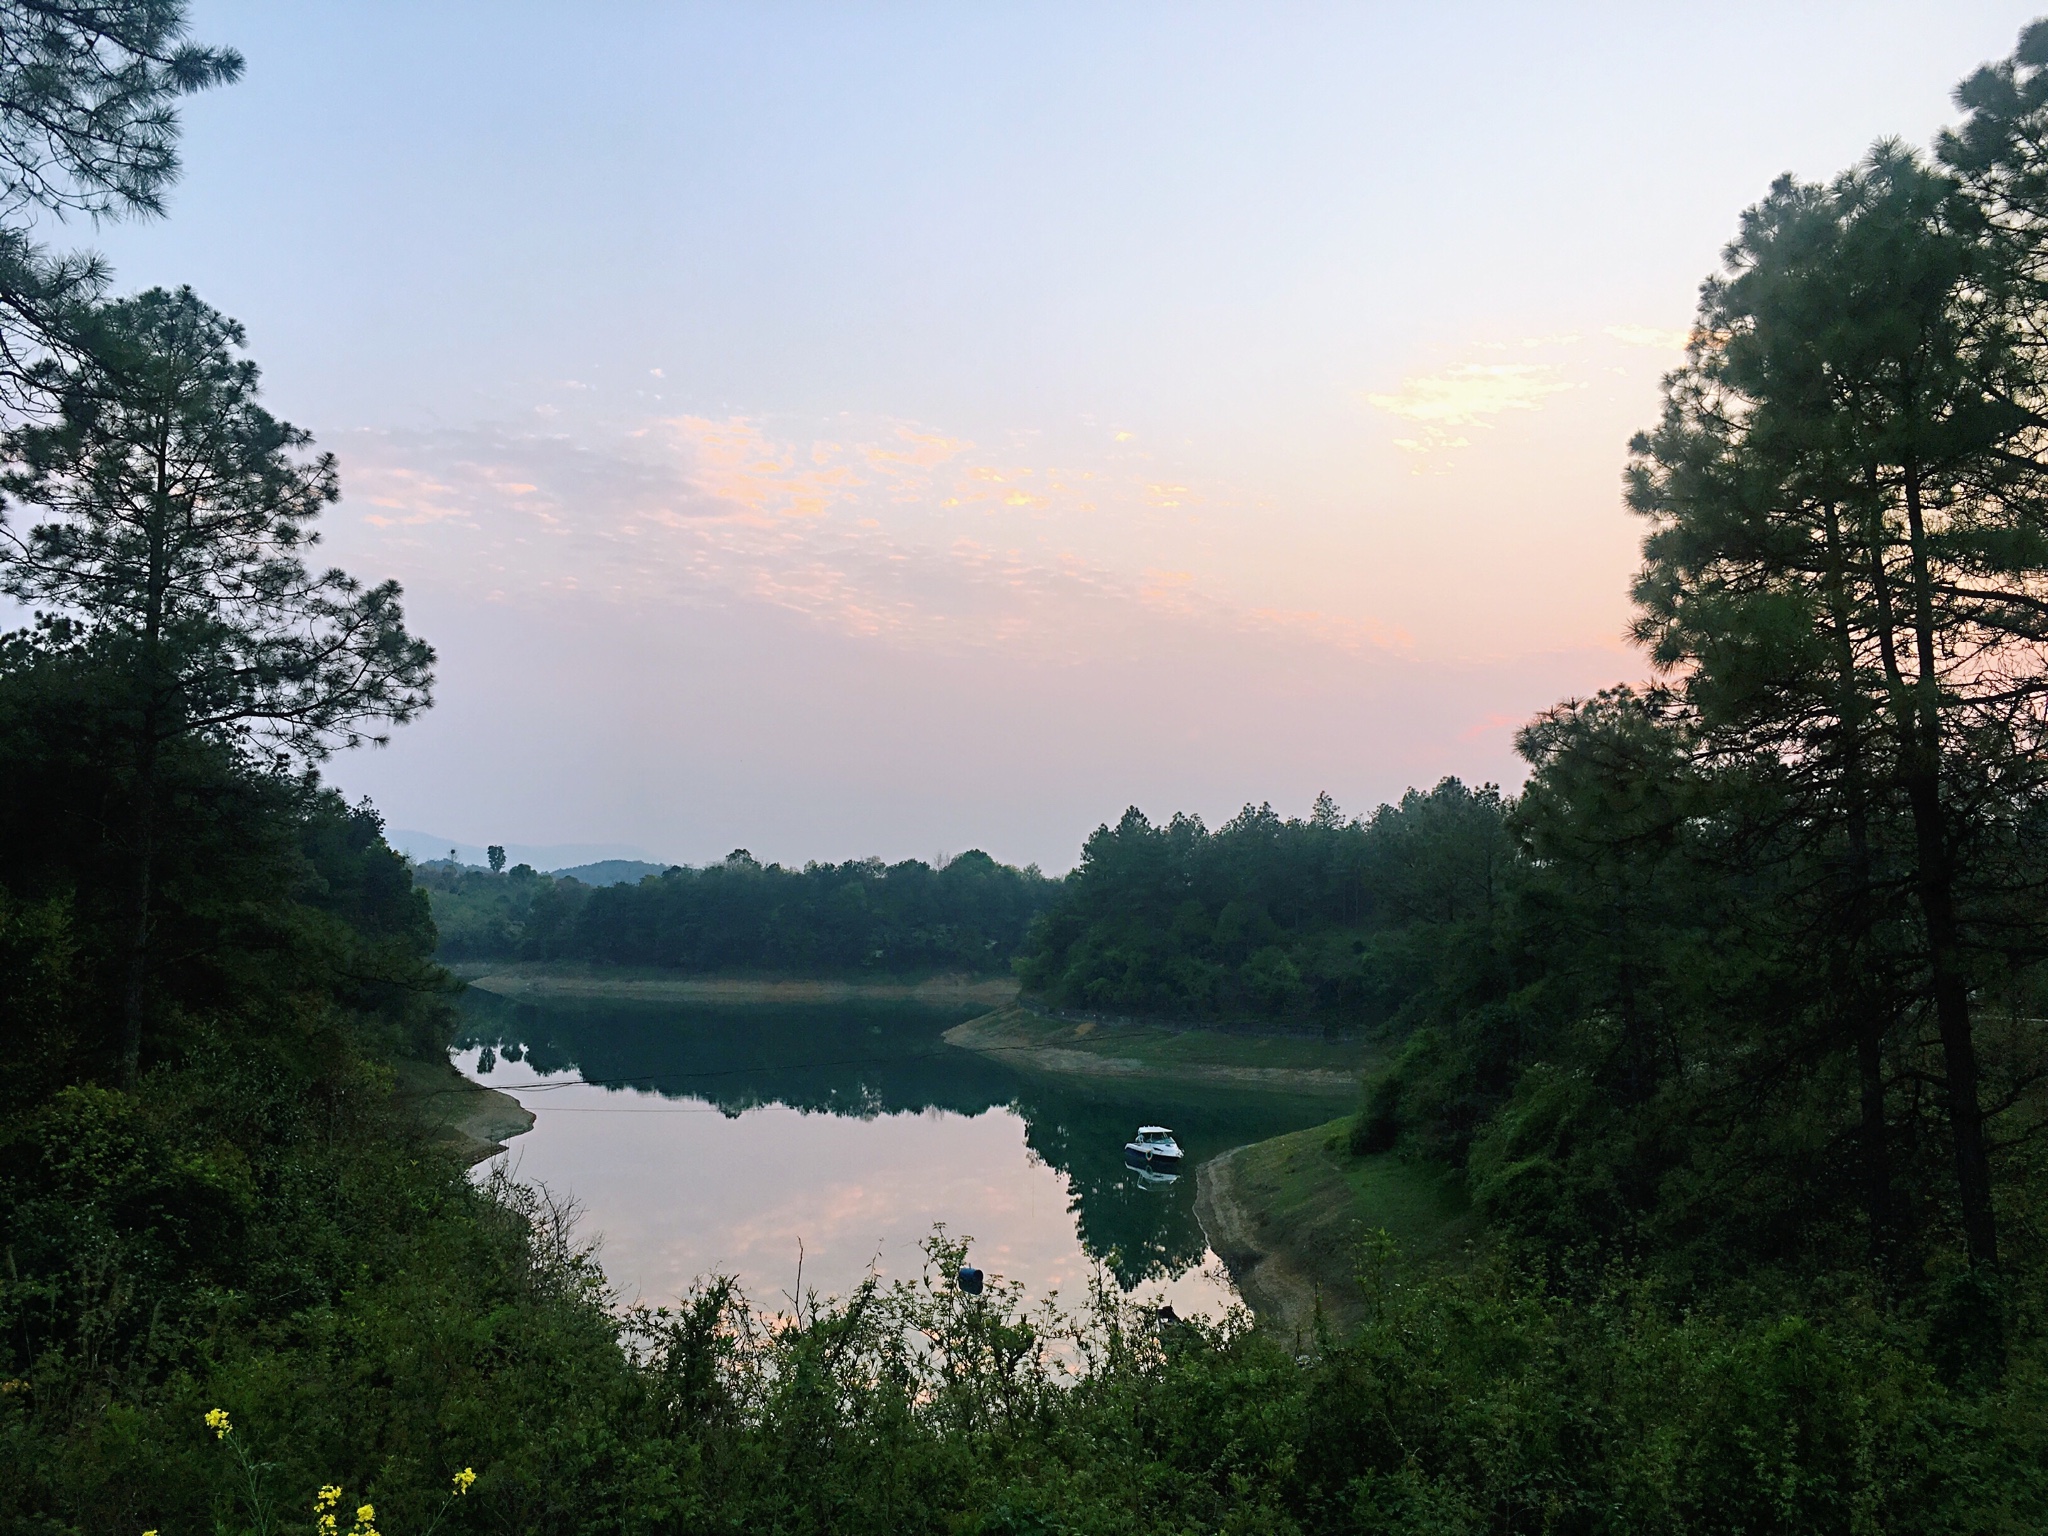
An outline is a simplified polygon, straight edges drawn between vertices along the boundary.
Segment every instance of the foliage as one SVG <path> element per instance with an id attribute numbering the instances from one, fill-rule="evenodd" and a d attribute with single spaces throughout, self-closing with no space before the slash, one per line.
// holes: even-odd
<path id="1" fill-rule="evenodd" d="M 1972 991 L 2041 951 L 2011 903 L 2038 900 L 2036 836 L 2048 702 L 2040 589 L 2048 574 L 2048 481 L 2038 460 L 2045 383 L 2028 339 L 2039 314 L 1979 207 L 1954 180 L 1887 143 L 1825 188 L 1782 179 L 1745 218 L 1722 277 L 1706 286 L 1688 365 L 1667 380 L 1664 422 L 1635 441 L 1629 499 L 1652 522 L 1637 588 L 1639 634 L 1660 665 L 1681 671 L 1701 753 L 1766 769 L 1782 792 L 1781 855 L 1838 864 L 1814 885 L 1816 916 L 1836 951 L 1878 960 L 1881 983 L 1844 966 L 1832 1004 L 1844 1032 L 1863 1031 L 1867 1075 L 1882 1071 L 1887 1015 L 1924 1008 L 1937 1027 L 1964 1226 L 1975 1262 L 1995 1263 L 1997 1248 Z M 1865 1136 L 1872 1189 L 1884 1178 L 1885 1136 L 1874 1098 Z"/>
<path id="2" fill-rule="evenodd" d="M 109 681 L 125 680 L 138 758 L 175 735 L 221 731 L 250 735 L 304 758 L 368 740 L 376 724 L 405 722 L 430 704 L 432 650 L 405 631 L 395 581 L 366 588 L 338 568 L 314 573 L 302 558 L 319 540 L 312 524 L 340 492 L 332 455 L 305 456 L 311 438 L 256 403 L 258 370 L 237 352 L 246 339 L 240 327 L 184 290 L 154 289 L 91 312 L 88 356 L 53 378 L 60 406 L 54 423 L 22 425 L 0 447 L 8 466 L 0 489 L 44 518 L 23 531 L 0 524 L 0 589 L 67 625 L 57 633 L 103 658 Z"/>
<path id="3" fill-rule="evenodd" d="M 35 243 L 32 225 L 41 211 L 97 219 L 155 216 L 163 211 L 165 191 L 178 172 L 179 98 L 238 78 L 244 61 L 234 50 L 203 47 L 188 41 L 184 0 L 112 0 L 108 3 L 66 3 L 62 0 L 8 0 L 0 6 L 0 398 L 14 406 L 42 404 L 44 390 L 36 374 L 53 359 L 76 355 L 78 310 L 103 296 L 109 276 L 103 263 L 90 253 L 53 257 Z"/>
<path id="4" fill-rule="evenodd" d="M 255 1287 L 214 1300 L 210 1329 L 153 1382 L 117 1349 L 101 1353 L 118 1385 L 79 1395 L 51 1349 L 0 1401 L 5 1518 L 50 1529 L 252 1529 L 258 1510 L 312 1511 L 327 1490 L 347 1486 L 386 1531 L 583 1530 L 978 1531 L 2021 1531 L 2047 1510 L 2039 1369 L 2028 1356 L 1994 1389 L 1946 1385 L 1919 1360 L 1920 1340 L 1855 1296 L 1768 1318 L 1674 1312 L 1650 1287 L 1618 1278 L 1571 1304 L 1496 1263 L 1467 1277 L 1405 1282 L 1397 1260 L 1380 1278 L 1375 1315 L 1355 1337 L 1324 1340 L 1300 1358 L 1237 1321 L 1162 1324 L 1098 1285 L 1076 1310 L 1035 1307 L 1000 1285 L 970 1300 L 947 1280 L 961 1249 L 939 1236 L 926 1274 L 766 1316 L 715 1279 L 670 1310 L 607 1310 L 595 1270 L 543 1198 L 502 1182 L 482 1188 L 419 1160 L 351 1159 L 320 1184 L 325 1221 L 299 1211 L 296 1310 L 263 1324 L 281 1298 Z M 236 1445 L 219 1440 L 205 1417 L 225 1412 Z M 452 1500 L 451 1481 L 473 1465 L 473 1491 Z"/>
<path id="5" fill-rule="evenodd" d="M 256 405 L 256 365 L 236 355 L 241 329 L 185 291 L 157 291 L 96 307 L 78 328 L 86 347 L 78 362 L 48 365 L 37 377 L 58 397 L 54 422 L 21 424 L 0 443 L 0 487 L 47 518 L 22 531 L 0 522 L 0 591 L 39 605 L 36 632 L 16 643 L 41 649 L 52 664 L 86 668 L 94 681 L 99 751 L 128 776 L 119 802 L 129 902 L 123 1002 L 122 1069 L 132 1079 L 141 1062 L 157 911 L 159 824 L 180 747 L 206 751 L 264 744 L 283 762 L 319 760 L 335 747 L 373 740 L 377 724 L 406 721 L 430 703 L 432 649 L 405 630 L 395 581 L 365 589 L 343 571 L 309 572 L 300 555 L 318 539 L 310 524 L 338 493 L 332 458 L 302 459 L 309 437 Z"/>
<path id="6" fill-rule="evenodd" d="M 340 1027 L 380 1050 L 437 1042 L 443 1030 L 445 979 L 426 962 L 435 942 L 428 907 L 403 860 L 385 845 L 374 810 L 351 806 L 312 777 L 289 775 L 222 742 L 193 737 L 165 756 L 159 780 L 166 822 L 155 884 L 151 1019 L 142 1063 L 175 1062 L 202 1043 L 315 1042 Z M 22 1004 L 9 1018 L 10 1065 L 0 1102 L 32 1101 L 61 1083 L 119 1075 L 129 908 L 127 827 L 106 810 L 132 791 L 132 766 L 108 740 L 107 690 L 90 656 L 28 644 L 18 638 L 0 645 L 0 948 L 8 960 L 0 988 Z"/>
<path id="7" fill-rule="evenodd" d="M 1346 820 L 1325 795 L 1306 820 L 1282 819 L 1269 806 L 1249 807 L 1212 834 L 1195 816 L 1177 815 L 1157 827 L 1134 807 L 1087 838 L 1080 863 L 1032 934 L 1017 970 L 1026 987 L 1057 1005 L 1114 1013 L 1199 1019 L 1304 1016 L 1351 1024 L 1402 1019 L 1428 975 L 1461 964 L 1462 935 L 1484 931 L 1511 850 L 1499 790 L 1446 779 L 1428 793 L 1410 791 L 1397 806 L 1381 806 L 1370 818 Z"/>

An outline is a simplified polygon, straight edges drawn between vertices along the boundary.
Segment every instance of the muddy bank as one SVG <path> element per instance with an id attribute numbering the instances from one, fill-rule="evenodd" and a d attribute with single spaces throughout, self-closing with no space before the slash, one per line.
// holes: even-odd
<path id="1" fill-rule="evenodd" d="M 1468 1206 L 1463 1178 L 1456 1170 L 1386 1155 L 1355 1156 L 1348 1147 L 1349 1118 L 1237 1148 L 1197 1169 L 1196 1216 L 1261 1323 L 1287 1333 L 1310 1330 L 1318 1298 L 1329 1323 L 1340 1331 L 1364 1319 L 1368 1298 L 1359 1277 L 1367 1234 L 1383 1234 L 1382 1283 L 1402 1283 L 1410 1277 L 1468 1266 L 1482 1235 Z"/>
<path id="2" fill-rule="evenodd" d="M 1240 1148 L 1202 1164 L 1196 1172 L 1195 1213 L 1211 1246 L 1223 1261 L 1245 1301 L 1262 1326 L 1301 1342 L 1312 1336 L 1318 1299 L 1331 1326 L 1342 1330 L 1361 1318 L 1362 1308 L 1341 1282 L 1349 1277 L 1325 1274 L 1290 1249 L 1285 1230 L 1273 1228 L 1270 1211 L 1264 1208 L 1245 1177 L 1244 1156 L 1255 1148 Z"/>
<path id="3" fill-rule="evenodd" d="M 617 972 L 585 967 L 522 965 L 482 969 L 466 977 L 471 987 L 520 1000 L 606 1000 L 716 1004 L 824 1004 L 855 1001 L 906 1002 L 936 1006 L 1001 1005 L 1016 997 L 1017 983 L 1010 977 L 935 976 L 914 981 L 806 979 L 802 978 L 685 977 L 638 970 Z"/>

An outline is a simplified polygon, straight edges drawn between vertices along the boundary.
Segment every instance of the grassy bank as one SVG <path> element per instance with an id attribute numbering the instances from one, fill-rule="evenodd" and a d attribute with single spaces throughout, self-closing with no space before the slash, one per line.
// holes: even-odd
<path id="1" fill-rule="evenodd" d="M 405 1059 L 394 1063 L 394 1103 L 427 1130 L 431 1139 L 473 1165 L 506 1150 L 504 1142 L 531 1129 L 536 1116 L 509 1095 L 470 1080 L 449 1062 Z"/>
<path id="2" fill-rule="evenodd" d="M 1261 1322 L 1286 1333 L 1310 1328 L 1318 1297 L 1329 1321 L 1346 1330 L 1365 1320 L 1368 1296 L 1359 1278 L 1366 1234 L 1383 1229 L 1394 1242 L 1394 1263 L 1406 1270 L 1434 1270 L 1461 1265 L 1474 1230 L 1459 1176 L 1403 1161 L 1389 1154 L 1360 1158 L 1347 1151 L 1348 1118 L 1234 1150 L 1198 1169 L 1196 1210 L 1208 1237 Z"/>
<path id="3" fill-rule="evenodd" d="M 857 1001 L 908 1002 L 938 1006 L 972 1004 L 999 1006 L 1016 997 L 1017 983 L 1011 977 L 945 974 L 922 977 L 837 979 L 746 976 L 692 976 L 655 968 L 597 966 L 571 962 L 509 963 L 476 962 L 452 968 L 475 988 L 517 1000 L 605 1000 L 683 1003 L 760 1003 L 801 1004 Z"/>
<path id="4" fill-rule="evenodd" d="M 955 1045 L 995 1056 L 1014 1066 L 1071 1076 L 1119 1078 L 1348 1098 L 1356 1095 L 1360 1075 L 1368 1064 L 1365 1046 L 1355 1040 L 1188 1029 L 1138 1022 L 1074 1022 L 1048 1018 L 1014 1003 L 946 1031 L 945 1038 Z"/>

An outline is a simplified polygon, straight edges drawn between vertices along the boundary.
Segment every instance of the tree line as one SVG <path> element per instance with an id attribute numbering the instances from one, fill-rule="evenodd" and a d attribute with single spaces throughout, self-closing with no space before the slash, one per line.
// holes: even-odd
<path id="1" fill-rule="evenodd" d="M 1348 821 L 1325 794 L 1305 820 L 1280 817 L 1269 805 L 1246 808 L 1212 834 L 1197 815 L 1179 814 L 1156 826 L 1135 806 L 1085 840 L 1080 862 L 1032 930 L 1016 968 L 1028 993 L 1065 1008 L 1194 1020 L 1304 1020 L 1339 1028 L 1393 1025 L 1429 969 L 1431 955 L 1489 917 L 1503 893 L 1513 849 L 1504 824 L 1506 803 L 1495 785 L 1474 790 L 1454 778 Z"/>
<path id="2" fill-rule="evenodd" d="M 438 864 L 421 868 L 417 878 L 431 898 L 442 958 L 565 961 L 667 968 L 690 974 L 761 972 L 809 976 L 905 975 L 934 972 L 1007 973 L 1031 923 L 1058 886 L 1032 866 L 1019 870 L 974 849 L 935 866 L 916 859 L 886 865 L 879 859 L 807 864 L 799 869 L 761 863 L 743 848 L 704 868 L 676 866 L 633 884 L 596 887 L 518 865 L 505 872 Z"/>

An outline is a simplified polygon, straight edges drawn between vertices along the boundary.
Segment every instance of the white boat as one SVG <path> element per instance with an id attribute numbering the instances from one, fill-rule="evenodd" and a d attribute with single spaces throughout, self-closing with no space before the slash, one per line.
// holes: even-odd
<path id="1" fill-rule="evenodd" d="M 1150 1125 L 1139 1128 L 1135 1139 L 1124 1146 L 1125 1163 L 1137 1168 L 1158 1173 L 1177 1173 L 1182 1163 L 1183 1153 L 1171 1130 L 1163 1126 Z"/>

